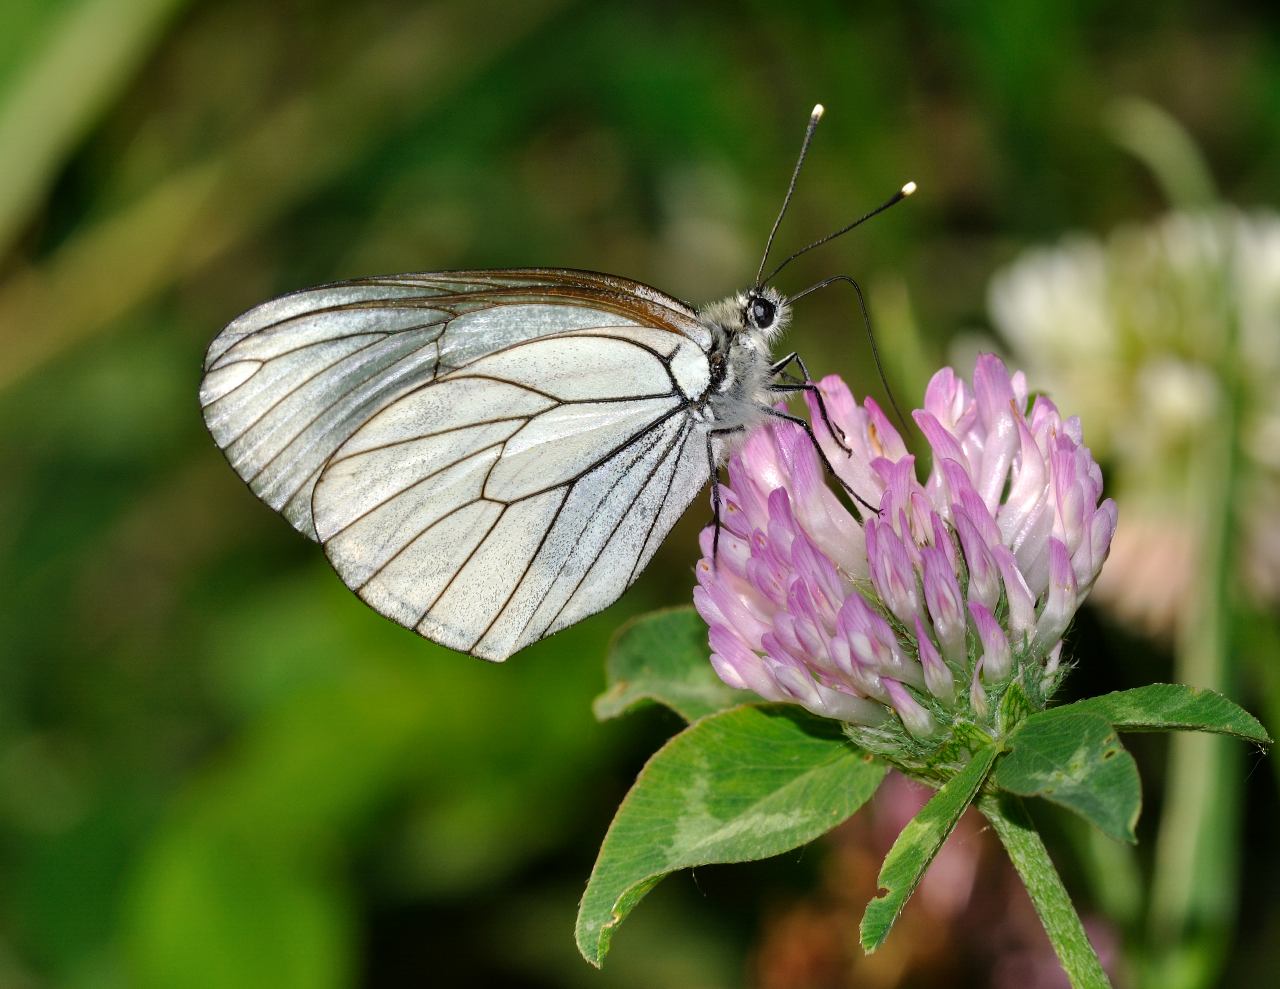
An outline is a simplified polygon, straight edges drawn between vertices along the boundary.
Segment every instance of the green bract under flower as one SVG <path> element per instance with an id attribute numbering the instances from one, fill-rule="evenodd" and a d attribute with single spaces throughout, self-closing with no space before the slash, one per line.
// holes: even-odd
<path id="1" fill-rule="evenodd" d="M 709 626 L 713 666 L 727 684 L 849 723 L 860 745 L 918 770 L 934 764 L 952 739 L 977 730 L 993 737 L 1006 729 L 1001 703 L 1011 683 L 1032 707 L 1042 707 L 1059 679 L 1062 637 L 1107 555 L 1116 520 L 1115 504 L 1101 499 L 1102 474 L 1082 441 L 1078 419 L 1063 419 L 1051 401 L 1039 396 L 1030 404 L 1023 374 L 1010 375 L 998 358 L 985 354 L 977 360 L 972 387 L 947 368 L 935 375 L 914 418 L 933 450 L 933 465 L 923 484 L 900 436 L 871 399 L 858 406 L 844 382 L 831 376 L 819 384 L 833 425 L 843 433 L 841 444 L 812 416 L 822 448 L 857 501 L 878 510 L 856 519 L 826 484 L 819 459 L 802 429 L 783 422 L 757 430 L 729 461 L 719 552 L 712 562 L 712 529 L 703 530 L 695 604 Z"/>

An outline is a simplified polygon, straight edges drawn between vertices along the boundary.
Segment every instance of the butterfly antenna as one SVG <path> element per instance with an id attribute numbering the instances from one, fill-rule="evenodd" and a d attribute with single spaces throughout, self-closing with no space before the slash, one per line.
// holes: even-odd
<path id="1" fill-rule="evenodd" d="M 763 281 L 770 282 L 790 263 L 805 253 L 847 233 L 873 217 L 883 212 L 914 193 L 917 187 L 914 181 L 906 183 L 886 201 L 852 222 L 830 234 L 821 238 L 794 252 L 773 270 Z M 757 284 L 763 283 L 758 277 Z"/>
<path id="2" fill-rule="evenodd" d="M 802 166 L 804 162 L 816 128 L 824 113 L 823 104 L 815 104 L 807 124 L 800 152 L 797 160 L 780 210 L 770 232 L 758 271 L 755 284 L 757 288 L 763 283 L 761 277 L 770 252 L 771 247 L 793 195 Z"/>

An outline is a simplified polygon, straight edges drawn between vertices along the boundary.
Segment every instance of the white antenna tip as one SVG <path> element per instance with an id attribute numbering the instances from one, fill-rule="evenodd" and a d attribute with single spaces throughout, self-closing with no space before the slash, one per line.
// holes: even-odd
<path id="1" fill-rule="evenodd" d="M 912 195 L 917 190 L 917 185 L 914 181 L 910 181 L 902 186 L 901 193 L 904 197 Z"/>
<path id="2" fill-rule="evenodd" d="M 811 114 L 811 120 L 820 120 L 826 110 L 822 104 L 818 103 L 814 107 Z"/>

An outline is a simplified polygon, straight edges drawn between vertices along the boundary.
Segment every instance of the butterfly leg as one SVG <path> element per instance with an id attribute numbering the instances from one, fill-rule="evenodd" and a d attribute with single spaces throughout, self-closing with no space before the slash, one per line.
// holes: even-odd
<path id="1" fill-rule="evenodd" d="M 713 516 L 713 544 L 712 565 L 714 570 L 718 556 L 718 544 L 722 526 L 721 515 L 722 500 L 720 492 L 719 467 L 714 448 L 714 440 L 719 437 L 742 432 L 744 427 L 738 427 L 709 430 L 706 434 L 706 448 L 711 485 Z"/>
<path id="2" fill-rule="evenodd" d="M 852 451 L 848 444 L 844 431 L 833 423 L 828 413 L 824 397 L 820 389 L 813 380 L 802 358 L 794 351 L 772 364 L 770 371 L 775 378 L 780 377 L 788 365 L 792 363 L 797 364 L 803 376 L 803 382 L 795 382 L 787 380 L 775 382 L 770 390 L 780 393 L 793 393 L 797 391 L 805 391 L 814 395 L 822 421 L 835 441 L 846 454 L 852 456 Z"/>
<path id="3" fill-rule="evenodd" d="M 836 471 L 818 441 L 810 423 L 801 417 L 774 408 L 770 406 L 760 405 L 761 411 L 772 417 L 792 423 L 799 426 L 803 429 L 818 455 L 826 471 L 838 481 L 847 493 L 861 505 L 873 514 L 877 512 L 876 507 L 870 504 L 853 490 Z M 805 390 L 799 386 L 789 386 L 790 390 Z M 816 384 L 809 387 L 816 388 Z"/>

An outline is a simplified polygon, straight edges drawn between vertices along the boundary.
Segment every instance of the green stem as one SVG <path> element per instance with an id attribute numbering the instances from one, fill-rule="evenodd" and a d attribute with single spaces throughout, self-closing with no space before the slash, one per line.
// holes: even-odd
<path id="1" fill-rule="evenodd" d="M 1180 733 L 1171 740 L 1170 762 L 1164 789 L 1166 796 L 1157 837 L 1150 897 L 1149 940 L 1140 985 L 1154 989 L 1198 989 L 1215 984 L 1229 952 L 1238 890 L 1242 753 L 1224 738 Z M 1239 677 L 1229 644 L 1234 612 L 1230 585 L 1238 536 L 1235 506 L 1239 458 L 1239 417 L 1236 366 L 1237 311 L 1231 297 L 1233 260 L 1229 251 L 1227 263 L 1216 266 L 1207 257 L 1204 264 L 1221 299 L 1222 323 L 1216 330 L 1218 375 L 1222 393 L 1217 413 L 1197 444 L 1197 455 L 1189 464 L 1186 505 L 1194 510 L 1197 563 L 1191 597 L 1178 629 L 1175 663 L 1177 681 L 1233 695 Z M 1234 231 L 1225 223 L 1219 235 L 1228 245 Z"/>
<path id="2" fill-rule="evenodd" d="M 992 824 L 1023 882 L 1052 945 L 1073 989 L 1110 989 L 1111 984 L 1087 936 L 1077 913 L 1037 831 L 1032 823 L 1020 798 L 1004 793 L 985 796 L 979 803 L 979 809 Z"/>

